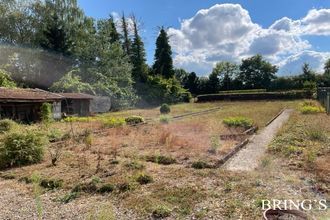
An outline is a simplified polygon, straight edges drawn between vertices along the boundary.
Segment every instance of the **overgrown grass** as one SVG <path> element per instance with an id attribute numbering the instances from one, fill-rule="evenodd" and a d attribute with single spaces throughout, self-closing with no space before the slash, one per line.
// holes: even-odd
<path id="1" fill-rule="evenodd" d="M 223 122 L 226 126 L 231 127 L 241 127 L 247 129 L 247 128 L 251 128 L 253 125 L 253 120 L 249 118 L 240 116 L 238 117 L 229 117 L 224 119 Z"/>

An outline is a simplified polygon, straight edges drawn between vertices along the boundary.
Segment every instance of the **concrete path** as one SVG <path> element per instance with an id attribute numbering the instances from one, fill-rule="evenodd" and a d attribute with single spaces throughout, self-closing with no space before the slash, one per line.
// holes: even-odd
<path id="1" fill-rule="evenodd" d="M 265 152 L 268 146 L 275 136 L 278 131 L 289 118 L 293 110 L 291 109 L 286 109 L 272 122 L 259 133 L 253 136 L 248 144 L 225 164 L 224 168 L 228 170 L 235 171 L 249 171 L 253 170 L 258 167 L 261 158 Z"/>

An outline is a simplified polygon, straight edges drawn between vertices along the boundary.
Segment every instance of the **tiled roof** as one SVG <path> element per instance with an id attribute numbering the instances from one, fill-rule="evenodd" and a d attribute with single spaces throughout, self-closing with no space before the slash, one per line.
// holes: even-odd
<path id="1" fill-rule="evenodd" d="M 88 94 L 80 93 L 60 93 L 58 94 L 64 97 L 64 98 L 71 99 L 94 99 L 94 96 Z"/>
<path id="2" fill-rule="evenodd" d="M 23 100 L 32 101 L 49 101 L 62 100 L 63 98 L 61 95 L 49 92 L 44 90 L 38 89 L 33 89 L 13 88 L 8 88 L 0 87 L 0 100 L 13 101 L 13 100 L 18 101 L 25 101 Z"/>

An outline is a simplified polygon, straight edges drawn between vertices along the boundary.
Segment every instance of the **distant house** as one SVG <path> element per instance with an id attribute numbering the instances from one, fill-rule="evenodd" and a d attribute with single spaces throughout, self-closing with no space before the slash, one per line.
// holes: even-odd
<path id="1" fill-rule="evenodd" d="M 63 98 L 61 105 L 62 112 L 68 115 L 87 116 L 91 115 L 91 103 L 94 98 L 94 96 L 86 94 L 80 93 L 59 93 Z"/>
<path id="2" fill-rule="evenodd" d="M 0 119 L 7 118 L 27 123 L 39 121 L 41 117 L 40 110 L 42 103 L 51 103 L 53 106 L 53 113 L 55 119 L 61 119 L 61 101 L 64 99 L 61 95 L 49 92 L 39 89 L 33 89 L 11 88 L 4 88 L 0 87 Z"/>

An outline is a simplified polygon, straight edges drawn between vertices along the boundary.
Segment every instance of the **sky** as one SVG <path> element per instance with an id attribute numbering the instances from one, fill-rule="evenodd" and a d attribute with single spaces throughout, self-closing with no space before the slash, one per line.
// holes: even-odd
<path id="1" fill-rule="evenodd" d="M 258 54 L 263 55 L 266 59 L 279 67 L 279 75 L 295 75 L 300 73 L 302 64 L 306 61 L 316 72 L 322 72 L 323 65 L 330 56 L 330 0 L 244 0 L 226 1 L 204 0 L 98 0 L 94 1 L 88 0 L 78 0 L 78 3 L 87 15 L 97 19 L 105 18 L 111 14 L 116 17 L 122 14 L 129 15 L 133 13 L 140 20 L 141 32 L 146 47 L 148 64 L 152 64 L 154 54 L 156 37 L 161 26 L 167 27 L 173 52 L 174 67 L 196 72 L 200 76 L 209 74 L 216 62 L 227 61 L 239 63 L 243 59 Z"/>

